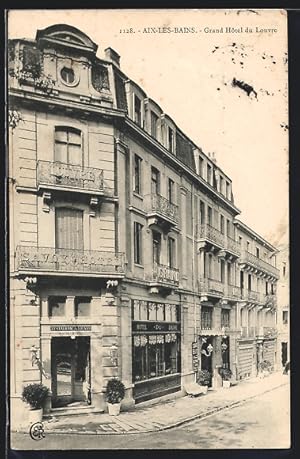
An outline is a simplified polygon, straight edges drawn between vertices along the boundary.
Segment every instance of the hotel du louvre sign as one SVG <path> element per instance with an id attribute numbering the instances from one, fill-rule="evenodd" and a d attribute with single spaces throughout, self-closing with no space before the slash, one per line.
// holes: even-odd
<path id="1" fill-rule="evenodd" d="M 51 331 L 60 331 L 64 332 L 67 331 L 73 331 L 71 332 L 78 331 L 91 331 L 91 325 L 51 325 L 50 328 Z"/>
<path id="2" fill-rule="evenodd" d="M 171 268 L 167 266 L 158 264 L 159 263 L 155 263 L 153 269 L 153 279 L 159 282 L 162 282 L 171 283 L 175 285 L 179 283 L 179 273 L 178 269 L 174 268 Z"/>
<path id="3" fill-rule="evenodd" d="M 132 331 L 137 332 L 154 332 L 171 331 L 173 332 L 180 331 L 180 325 L 179 323 L 175 323 L 159 322 L 161 323 L 146 321 L 148 322 L 133 322 L 132 325 Z"/>

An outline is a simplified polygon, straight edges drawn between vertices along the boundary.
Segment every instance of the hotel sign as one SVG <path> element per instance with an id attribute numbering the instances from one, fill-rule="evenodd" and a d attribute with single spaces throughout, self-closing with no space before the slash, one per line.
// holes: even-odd
<path id="1" fill-rule="evenodd" d="M 50 326 L 50 330 L 53 331 L 72 331 L 70 332 L 79 331 L 91 331 L 91 325 L 57 325 L 55 326 Z"/>
<path id="2" fill-rule="evenodd" d="M 132 325 L 132 329 L 133 331 L 142 332 L 160 332 L 164 331 L 167 332 L 174 331 L 172 332 L 180 331 L 180 324 L 178 323 L 167 323 L 161 322 L 157 323 L 145 322 L 133 322 Z"/>

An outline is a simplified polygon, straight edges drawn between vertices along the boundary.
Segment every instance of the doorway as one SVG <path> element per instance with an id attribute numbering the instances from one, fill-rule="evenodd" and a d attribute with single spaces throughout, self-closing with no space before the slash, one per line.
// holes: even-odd
<path id="1" fill-rule="evenodd" d="M 59 337 L 54 337 L 51 341 L 51 354 L 52 402 L 52 407 L 60 407 L 67 406 L 71 404 L 86 405 L 91 403 L 90 388 L 90 337 Z"/>

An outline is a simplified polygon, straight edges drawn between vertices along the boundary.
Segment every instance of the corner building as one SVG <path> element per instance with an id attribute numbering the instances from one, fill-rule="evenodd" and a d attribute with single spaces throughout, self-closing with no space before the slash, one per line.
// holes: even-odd
<path id="1" fill-rule="evenodd" d="M 185 384 L 193 380 L 198 369 L 209 369 L 213 388 L 220 386 L 219 367 L 230 367 L 237 379 L 256 376 L 259 361 L 267 359 L 275 363 L 276 341 L 275 318 L 277 269 L 275 265 L 275 248 L 238 219 L 239 211 L 234 203 L 231 179 L 217 166 L 215 159 L 207 155 L 184 134 L 170 117 L 135 83 L 121 71 L 119 55 L 111 48 L 105 49 L 105 58 L 96 58 L 97 46 L 82 32 L 68 25 L 54 25 L 38 32 L 35 40 L 10 40 L 8 56 L 9 90 L 9 154 L 11 394 L 12 421 L 25 409 L 20 397 L 23 386 L 31 382 L 42 382 L 51 389 L 47 412 L 105 411 L 105 386 L 110 377 L 118 376 L 127 386 L 123 409 L 141 401 L 183 390 Z"/>

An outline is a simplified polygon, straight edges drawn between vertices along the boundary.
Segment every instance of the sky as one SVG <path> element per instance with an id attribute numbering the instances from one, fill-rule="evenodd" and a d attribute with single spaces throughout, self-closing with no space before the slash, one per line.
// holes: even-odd
<path id="1" fill-rule="evenodd" d="M 98 44 L 98 57 L 104 57 L 104 49 L 110 46 L 121 55 L 121 68 L 126 75 L 142 87 L 145 91 L 205 153 L 214 153 L 218 164 L 233 181 L 233 191 L 236 205 L 241 211 L 240 219 L 261 235 L 275 244 L 286 230 L 288 223 L 288 129 L 287 66 L 287 20 L 285 12 L 276 10 L 19 10 L 10 10 L 8 14 L 8 38 L 35 38 L 36 31 L 54 24 L 65 23 L 79 28 Z M 162 33 L 163 27 L 170 28 L 171 32 Z M 232 84 L 233 80 L 242 83 L 242 87 Z M 244 82 L 248 85 L 249 95 L 245 90 Z"/>

